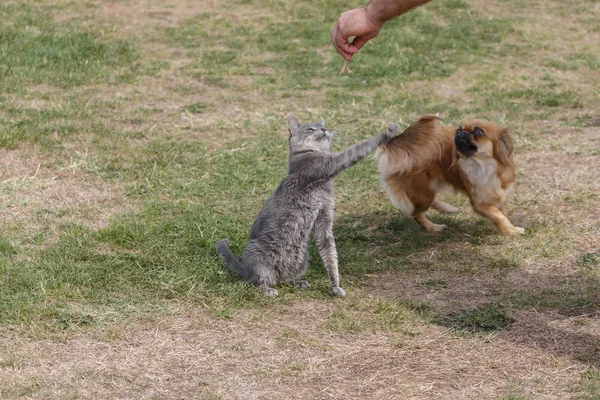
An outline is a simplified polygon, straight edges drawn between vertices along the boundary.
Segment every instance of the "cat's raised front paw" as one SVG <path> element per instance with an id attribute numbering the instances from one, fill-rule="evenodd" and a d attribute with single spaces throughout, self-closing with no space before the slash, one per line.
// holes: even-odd
<path id="1" fill-rule="evenodd" d="M 397 134 L 400 128 L 398 124 L 394 123 L 391 123 L 387 128 L 385 133 L 386 133 L 387 138 L 391 140 L 392 139 L 397 136 Z"/>
<path id="2" fill-rule="evenodd" d="M 336 287 L 332 287 L 331 289 L 332 293 L 334 296 L 345 297 L 345 290 L 338 286 Z"/>

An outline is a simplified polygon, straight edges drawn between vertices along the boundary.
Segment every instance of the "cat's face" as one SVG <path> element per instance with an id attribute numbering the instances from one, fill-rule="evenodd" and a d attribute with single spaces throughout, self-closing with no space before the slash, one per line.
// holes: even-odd
<path id="1" fill-rule="evenodd" d="M 319 122 L 305 124 L 301 124 L 295 116 L 291 115 L 288 118 L 288 125 L 290 136 L 290 147 L 293 152 L 308 150 L 324 152 L 331 152 L 332 135 L 325 126 L 325 123 L 323 119 Z"/>

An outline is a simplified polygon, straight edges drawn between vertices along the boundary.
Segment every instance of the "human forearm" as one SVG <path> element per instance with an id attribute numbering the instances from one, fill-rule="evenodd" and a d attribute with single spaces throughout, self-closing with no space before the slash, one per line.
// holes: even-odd
<path id="1" fill-rule="evenodd" d="M 385 22 L 408 11 L 413 8 L 429 2 L 431 0 L 371 0 L 365 8 L 367 17 L 372 24 L 377 25 L 381 25 Z"/>

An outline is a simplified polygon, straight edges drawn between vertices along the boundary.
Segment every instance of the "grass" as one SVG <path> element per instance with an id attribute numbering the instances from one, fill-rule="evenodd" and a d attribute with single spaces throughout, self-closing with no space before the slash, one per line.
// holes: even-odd
<path id="1" fill-rule="evenodd" d="M 50 12 L 35 6 L 32 1 L 21 4 L 10 3 L 0 6 L 0 14 L 4 20 L 10 20 L 10 24 L 4 24 L 0 33 L 1 50 L 3 55 L 0 70 L 3 77 L 2 92 L 22 91 L 26 87 L 34 85 L 46 85 L 63 88 L 93 83 L 100 83 L 110 79 L 115 83 L 125 83 L 138 74 L 137 55 L 132 44 L 122 40 L 104 41 L 101 36 L 103 32 L 79 29 L 76 24 L 58 24 L 54 22 Z"/>
<path id="2" fill-rule="evenodd" d="M 598 319 L 597 159 L 598 93 L 597 12 L 592 1 L 577 1 L 577 14 L 558 1 L 540 3 L 436 1 L 392 21 L 350 62 L 351 75 L 339 76 L 343 61 L 328 43 L 331 28 L 339 12 L 362 3 L 258 0 L 214 2 L 205 5 L 153 4 L 143 13 L 134 12 L 136 0 L 107 6 L 101 2 L 31 1 L 0 4 L 0 205 L 0 327 L 32 338 L 67 338 L 107 331 L 119 344 L 129 336 L 120 324 L 171 318 L 186 310 L 203 310 L 219 327 L 242 325 L 248 315 L 266 315 L 293 325 L 286 315 L 290 308 L 302 314 L 304 303 L 315 308 L 312 328 L 288 326 L 286 335 L 269 326 L 267 336 L 283 337 L 290 346 L 302 343 L 319 351 L 311 360 L 331 354 L 314 344 L 320 340 L 346 337 L 359 348 L 361 341 L 377 340 L 408 357 L 437 341 L 427 334 L 450 328 L 447 346 L 476 346 L 483 337 L 464 332 L 491 332 L 516 343 L 510 332 L 527 312 L 541 313 L 550 325 L 583 316 Z M 393 120 L 405 126 L 422 114 L 440 113 L 449 125 L 474 116 L 509 125 L 517 148 L 518 177 L 509 215 L 528 230 L 523 238 L 498 237 L 490 223 L 471 215 L 466 200 L 451 194 L 445 198 L 462 209 L 454 216 L 431 213 L 431 219 L 449 226 L 445 232 L 431 236 L 392 208 L 379 185 L 371 158 L 359 163 L 336 178 L 336 239 L 346 300 L 330 298 L 327 278 L 315 247 L 311 245 L 310 290 L 280 287 L 278 299 L 266 299 L 223 268 L 214 251 L 214 242 L 227 236 L 235 254 L 241 255 L 252 221 L 287 169 L 286 115 L 291 111 L 305 122 L 323 117 L 335 133 L 335 151 L 378 132 Z M 563 388 L 597 399 L 598 370 L 592 369 Z M 46 384 L 0 384 L 0 396 L 44 396 Z M 524 385 L 490 388 L 491 398 L 536 398 Z M 597 368 L 595 349 L 576 345 L 567 362 Z M 314 365 L 287 359 L 282 380 L 309 376 Z M 27 356 L 10 353 L 0 366 L 25 365 Z M 202 391 L 216 398 L 229 398 L 226 391 L 207 385 Z"/>
<path id="3" fill-rule="evenodd" d="M 587 253 L 580 256 L 577 260 L 577 262 L 580 267 L 583 274 L 594 276 L 597 276 L 600 270 L 600 255 L 597 253 Z"/>
<path id="4" fill-rule="evenodd" d="M 585 372 L 582 375 L 581 385 L 585 388 L 586 394 L 581 398 L 588 400 L 596 399 L 600 398 L 600 372 L 596 369 L 592 369 Z"/>
<path id="5" fill-rule="evenodd" d="M 440 321 L 442 325 L 454 330 L 463 330 L 469 332 L 483 332 L 496 331 L 507 327 L 514 322 L 514 318 L 507 316 L 505 311 L 499 305 L 489 303 L 472 310 L 465 310 L 447 315 Z"/>

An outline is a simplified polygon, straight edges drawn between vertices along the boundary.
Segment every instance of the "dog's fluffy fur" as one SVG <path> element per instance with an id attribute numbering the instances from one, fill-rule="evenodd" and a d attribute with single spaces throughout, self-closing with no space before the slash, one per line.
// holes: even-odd
<path id="1" fill-rule="evenodd" d="M 429 232 L 441 231 L 446 226 L 432 223 L 424 214 L 431 206 L 446 214 L 458 211 L 456 207 L 436 199 L 436 193 L 445 188 L 452 188 L 467 195 L 473 208 L 478 214 L 491 220 L 502 235 L 524 234 L 523 228 L 513 226 L 507 217 L 507 196 L 511 189 L 515 179 L 515 172 L 512 140 L 506 128 L 485 120 L 473 120 L 465 122 L 460 128 L 436 125 L 437 117 L 425 116 L 414 123 L 392 141 L 378 148 L 376 155 L 382 185 L 393 205 L 401 210 L 404 214 L 413 218 Z"/>

